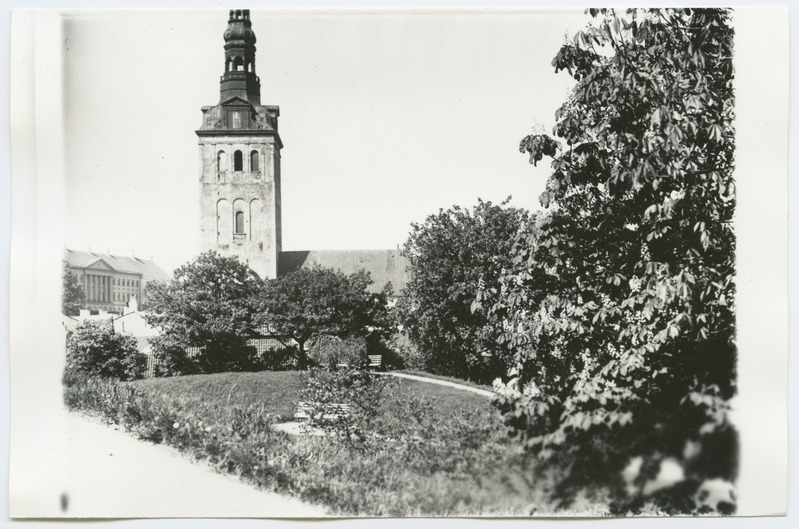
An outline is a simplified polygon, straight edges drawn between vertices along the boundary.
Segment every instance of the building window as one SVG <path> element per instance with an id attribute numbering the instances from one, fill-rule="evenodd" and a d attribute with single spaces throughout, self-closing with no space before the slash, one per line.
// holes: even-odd
<path id="1" fill-rule="evenodd" d="M 259 172 L 259 156 L 258 151 L 254 150 L 250 152 L 250 167 L 251 171 L 255 172 Z"/>
<path id="2" fill-rule="evenodd" d="M 220 172 L 227 170 L 227 164 L 226 155 L 224 151 L 219 151 L 217 155 L 217 171 Z"/>
<path id="3" fill-rule="evenodd" d="M 235 234 L 244 234 L 244 214 L 241 210 L 235 213 Z"/>
<path id="4" fill-rule="evenodd" d="M 237 150 L 234 154 L 234 171 L 242 171 L 243 161 L 243 156 L 241 151 Z"/>

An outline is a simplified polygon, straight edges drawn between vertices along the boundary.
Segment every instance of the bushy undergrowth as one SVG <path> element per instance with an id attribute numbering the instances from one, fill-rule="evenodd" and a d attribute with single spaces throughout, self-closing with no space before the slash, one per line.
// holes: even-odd
<path id="1" fill-rule="evenodd" d="M 68 335 L 67 346 L 65 376 L 92 376 L 124 380 L 131 380 L 143 377 L 146 369 L 147 359 L 145 355 L 139 353 L 135 338 L 131 335 L 117 332 L 105 322 L 82 321 L 78 324 L 73 332 Z"/>
<path id="2" fill-rule="evenodd" d="M 308 356 L 316 365 L 328 369 L 334 369 L 340 364 L 346 364 L 353 367 L 362 367 L 367 363 L 366 341 L 362 338 L 357 337 L 349 338 L 342 338 L 338 336 L 330 335 L 321 335 L 312 341 L 308 348 Z"/>
<path id="3" fill-rule="evenodd" d="M 362 370 L 351 368 L 344 368 L 336 370 L 314 369 L 309 371 L 306 384 L 300 395 L 309 410 L 309 425 L 337 435 L 342 438 L 352 441 L 361 441 L 372 434 L 373 424 L 381 413 L 385 390 L 396 380 L 377 376 Z M 331 413 L 330 407 L 342 405 L 347 407 L 347 412 Z"/>
<path id="4" fill-rule="evenodd" d="M 527 454 L 505 434 L 500 417 L 483 397 L 450 388 L 408 380 L 391 383 L 376 382 L 372 389 L 380 387 L 379 412 L 372 416 L 368 430 L 357 441 L 337 435 L 292 437 L 271 427 L 295 410 L 304 382 L 302 372 L 263 372 L 181 377 L 123 383 L 74 376 L 65 387 L 65 402 L 70 409 L 88 412 L 123 427 L 143 439 L 172 445 L 226 473 L 234 474 L 261 488 L 296 495 L 308 502 L 322 504 L 338 515 L 409 516 L 523 515 L 557 513 L 557 507 L 549 499 L 551 477 L 536 472 Z M 583 505 L 572 506 L 588 514 L 603 514 L 589 500 Z"/>

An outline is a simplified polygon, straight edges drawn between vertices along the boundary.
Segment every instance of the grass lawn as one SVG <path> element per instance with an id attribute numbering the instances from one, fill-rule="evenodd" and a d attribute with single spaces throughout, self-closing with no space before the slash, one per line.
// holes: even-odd
<path id="1" fill-rule="evenodd" d="M 335 515 L 402 516 L 522 516 L 558 513 L 557 507 L 547 498 L 549 480 L 539 473 L 519 445 L 508 438 L 499 415 L 485 397 L 458 389 L 412 380 L 391 378 L 377 417 L 365 438 L 356 441 L 338 436 L 294 436 L 272 429 L 274 423 L 285 421 L 294 413 L 307 375 L 299 372 L 262 372 L 189 376 L 118 383 L 90 380 L 77 382 L 65 388 L 65 401 L 71 409 L 90 411 L 118 423 L 140 438 L 176 446 L 190 457 L 207 462 L 221 472 L 234 474 L 260 488 L 295 495 L 309 502 L 324 505 Z M 590 503 L 582 506 L 587 514 L 598 513 Z"/>
<path id="2" fill-rule="evenodd" d="M 181 399 L 198 407 L 234 404 L 240 406 L 262 405 L 274 415 L 282 419 L 290 420 L 295 412 L 298 395 L 304 384 L 302 373 L 294 371 L 267 371 L 255 373 L 225 373 L 210 375 L 193 375 L 177 377 L 148 379 L 133 382 L 132 385 L 148 393 L 169 395 L 173 398 Z"/>
<path id="3" fill-rule="evenodd" d="M 304 385 L 304 373 L 295 371 L 266 371 L 255 373 L 226 373 L 210 375 L 198 375 L 140 380 L 130 384 L 145 392 L 155 394 L 167 394 L 182 401 L 186 406 L 209 407 L 233 404 L 245 406 L 262 405 L 279 420 L 292 420 L 300 398 L 299 393 Z M 437 414 L 444 419 L 454 413 L 483 410 L 492 414 L 490 403 L 485 397 L 449 387 L 407 379 L 397 381 L 397 391 L 388 397 L 386 406 L 402 405 L 403 397 L 412 396 L 431 399 L 435 403 Z M 465 383 L 474 387 L 489 389 L 488 387 Z M 430 377 L 440 379 L 451 380 L 445 377 Z M 422 377 L 422 372 L 412 372 Z"/>

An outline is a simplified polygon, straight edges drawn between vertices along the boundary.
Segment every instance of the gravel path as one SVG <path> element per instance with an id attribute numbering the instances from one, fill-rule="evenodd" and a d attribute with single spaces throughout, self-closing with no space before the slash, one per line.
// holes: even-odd
<path id="1" fill-rule="evenodd" d="M 316 518 L 327 516 L 324 508 L 306 504 L 297 499 L 269 492 L 260 491 L 232 476 L 221 475 L 201 464 L 192 462 L 173 448 L 141 441 L 120 430 L 79 414 L 64 412 L 68 439 L 65 456 L 69 459 L 62 483 L 52 483 L 52 500 L 47 501 L 42 496 L 40 504 L 47 503 L 52 513 L 46 516 L 71 518 L 188 517 Z"/>
<path id="2" fill-rule="evenodd" d="M 494 392 L 452 382 L 438 379 L 430 378 L 414 375 L 402 373 L 387 372 L 385 373 L 378 373 L 380 374 L 409 379 L 456 388 L 461 390 L 468 391 L 481 395 L 488 398 L 492 398 L 495 394 Z"/>

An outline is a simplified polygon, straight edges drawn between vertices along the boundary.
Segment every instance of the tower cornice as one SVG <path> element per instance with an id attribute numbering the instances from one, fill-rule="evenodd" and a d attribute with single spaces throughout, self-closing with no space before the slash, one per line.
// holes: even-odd
<path id="1" fill-rule="evenodd" d="M 276 139 L 276 143 L 282 150 L 283 144 L 278 132 L 274 130 L 252 129 L 237 129 L 233 130 L 227 129 L 201 129 L 194 131 L 199 138 L 212 137 L 226 137 L 259 136 L 271 136 Z"/>

